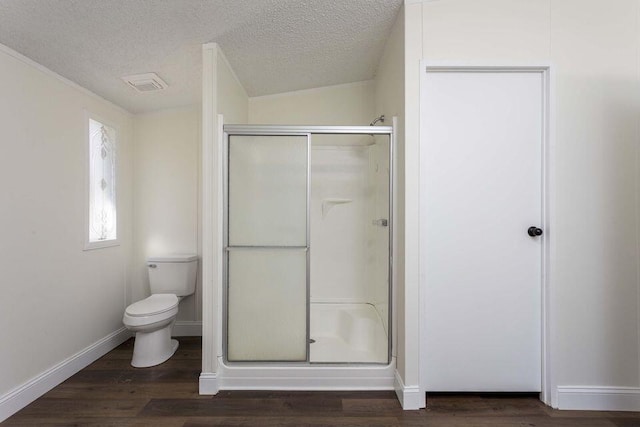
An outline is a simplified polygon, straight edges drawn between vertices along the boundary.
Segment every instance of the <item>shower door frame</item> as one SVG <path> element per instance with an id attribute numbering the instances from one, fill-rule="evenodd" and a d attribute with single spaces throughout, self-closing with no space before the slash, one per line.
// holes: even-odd
<path id="1" fill-rule="evenodd" d="M 271 366 L 356 366 L 367 365 L 386 366 L 393 363 L 392 350 L 393 338 L 392 334 L 393 298 L 393 242 L 394 158 L 394 137 L 393 126 L 318 126 L 284 125 L 249 125 L 223 124 L 222 167 L 223 213 L 222 288 L 222 358 L 224 363 L 230 366 L 245 366 L 253 364 L 267 364 Z M 310 261 L 311 245 L 310 240 L 311 220 L 311 161 L 312 139 L 313 134 L 348 135 L 387 135 L 389 139 L 388 220 L 388 279 L 387 361 L 383 363 L 371 362 L 310 362 L 310 298 Z M 228 360 L 228 325 L 229 303 L 228 299 L 229 281 L 228 269 L 229 251 L 234 249 L 229 244 L 229 145 L 231 136 L 307 136 L 306 245 L 306 361 L 276 361 L 262 360 L 232 361 Z M 303 249 L 294 246 L 290 249 Z"/>

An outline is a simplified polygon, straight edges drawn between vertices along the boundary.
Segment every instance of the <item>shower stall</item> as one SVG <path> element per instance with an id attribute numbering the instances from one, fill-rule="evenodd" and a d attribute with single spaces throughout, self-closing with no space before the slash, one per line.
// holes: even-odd
<path id="1" fill-rule="evenodd" d="M 306 126 L 224 125 L 224 231 L 223 342 L 223 366 L 231 373 L 258 367 L 297 368 L 388 368 L 392 361 L 392 271 L 392 189 L 393 139 L 391 126 Z M 316 375 L 360 375 L 352 371 L 325 371 Z"/>

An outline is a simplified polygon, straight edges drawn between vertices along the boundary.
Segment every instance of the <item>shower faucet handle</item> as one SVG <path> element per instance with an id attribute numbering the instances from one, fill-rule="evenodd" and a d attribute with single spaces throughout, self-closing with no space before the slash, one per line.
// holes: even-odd
<path id="1" fill-rule="evenodd" d="M 373 219 L 372 224 L 376 226 L 387 227 L 388 225 L 388 220 L 386 219 L 377 219 L 379 220 L 374 220 Z"/>

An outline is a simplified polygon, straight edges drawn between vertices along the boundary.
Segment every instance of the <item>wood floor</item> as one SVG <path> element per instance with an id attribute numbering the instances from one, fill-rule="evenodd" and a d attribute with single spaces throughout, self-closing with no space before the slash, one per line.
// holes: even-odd
<path id="1" fill-rule="evenodd" d="M 280 392 L 224 391 L 215 396 L 198 396 L 198 379 L 201 365 L 200 338 L 180 338 L 180 349 L 168 362 L 154 368 L 136 369 L 129 366 L 133 345 L 132 339 L 123 344 L 2 423 L 8 426 L 206 426 L 210 425 L 243 426 L 426 426 L 440 427 L 475 426 L 563 427 L 570 426 L 593 427 L 625 427 L 640 426 L 640 413 L 555 411 L 548 408 L 531 396 L 459 395 L 428 395 L 428 409 L 417 411 L 402 411 L 394 392 Z"/>

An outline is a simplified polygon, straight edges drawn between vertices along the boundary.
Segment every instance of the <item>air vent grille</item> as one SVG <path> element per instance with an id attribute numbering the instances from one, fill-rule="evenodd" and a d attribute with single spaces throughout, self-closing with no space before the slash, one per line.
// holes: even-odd
<path id="1" fill-rule="evenodd" d="M 141 93 L 146 93 L 153 92 L 166 89 L 168 87 L 167 83 L 162 80 L 157 74 L 153 73 L 147 73 L 143 74 L 131 75 L 122 77 L 122 80 L 135 90 Z"/>

